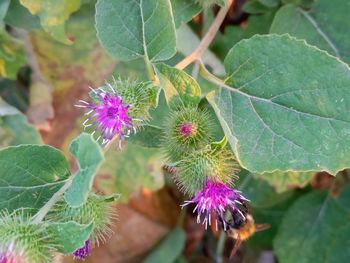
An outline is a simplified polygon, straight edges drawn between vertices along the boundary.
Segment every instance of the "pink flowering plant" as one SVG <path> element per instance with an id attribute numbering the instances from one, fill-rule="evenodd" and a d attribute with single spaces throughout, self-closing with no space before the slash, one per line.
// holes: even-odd
<path id="1" fill-rule="evenodd" d="M 55 1 L 3 0 L 0 7 L 0 263 L 48 263 L 62 260 L 64 254 L 78 261 L 100 262 L 95 249 L 108 249 L 112 262 L 231 262 L 265 262 L 265 256 L 282 263 L 349 262 L 350 208 L 349 172 L 350 162 L 350 51 L 349 22 L 350 6 L 347 0 L 301 0 L 84 0 Z M 139 240 L 146 240 L 145 251 L 138 248 Z M 268 231 L 253 235 L 268 226 L 259 223 L 270 224 Z M 162 226 L 156 231 L 147 228 L 152 225 Z M 122 255 L 120 260 L 112 248 Z"/>

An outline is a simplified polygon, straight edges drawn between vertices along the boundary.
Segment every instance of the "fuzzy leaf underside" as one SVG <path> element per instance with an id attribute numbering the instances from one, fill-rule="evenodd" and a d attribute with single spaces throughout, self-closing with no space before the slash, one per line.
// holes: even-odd
<path id="1" fill-rule="evenodd" d="M 90 134 L 83 133 L 78 137 L 71 143 L 70 150 L 75 157 L 78 162 L 79 170 L 73 179 L 72 184 L 65 194 L 64 197 L 67 203 L 72 207 L 79 207 L 83 205 L 86 201 L 89 193 L 92 187 L 93 180 L 100 165 L 104 159 L 102 151 L 100 147 Z"/>
<path id="2" fill-rule="evenodd" d="M 282 171 L 327 171 L 334 174 L 338 171 L 350 166 L 348 151 L 350 144 L 350 95 L 349 91 L 350 83 L 350 71 L 348 66 L 325 52 L 287 35 L 280 36 L 274 35 L 256 36 L 248 40 L 243 40 L 233 47 L 225 59 L 225 67 L 229 76 L 218 91 L 209 95 L 208 98 L 215 111 L 237 157 L 243 167 L 255 173 L 273 172 L 277 170 Z"/>
<path id="3" fill-rule="evenodd" d="M 79 224 L 73 221 L 61 223 L 50 223 L 48 226 L 48 230 L 54 239 L 55 243 L 59 245 L 59 252 L 66 254 L 69 254 L 82 247 L 85 245 L 85 241 L 89 239 L 94 227 L 93 223 L 86 225 Z"/>

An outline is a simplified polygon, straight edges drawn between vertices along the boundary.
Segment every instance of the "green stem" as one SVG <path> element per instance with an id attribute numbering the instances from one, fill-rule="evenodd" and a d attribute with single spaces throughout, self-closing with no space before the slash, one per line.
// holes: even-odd
<path id="1" fill-rule="evenodd" d="M 144 56 L 144 61 L 145 65 L 148 78 L 153 82 L 156 82 L 157 79 L 155 74 L 154 73 L 153 67 L 147 56 Z"/>
<path id="2" fill-rule="evenodd" d="M 216 263 L 222 263 L 223 261 L 223 257 L 224 247 L 226 240 L 226 235 L 224 231 L 220 231 L 220 233 L 217 244 L 216 255 Z"/>
<path id="3" fill-rule="evenodd" d="M 67 179 L 65 183 L 52 197 L 34 216 L 31 221 L 33 224 L 37 224 L 41 222 L 54 205 L 60 200 L 62 195 L 67 191 L 70 186 L 72 182 L 73 176 L 71 176 L 71 177 Z"/>

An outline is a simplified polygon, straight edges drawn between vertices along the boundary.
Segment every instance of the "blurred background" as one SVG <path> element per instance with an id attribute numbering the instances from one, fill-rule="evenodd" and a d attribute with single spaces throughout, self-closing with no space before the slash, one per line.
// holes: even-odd
<path id="1" fill-rule="evenodd" d="M 65 23 L 66 33 L 72 44 L 68 45 L 60 43 L 42 29 L 38 16 L 34 16 L 17 0 L 0 0 L 0 22 L 3 18 L 0 37 L 0 147 L 25 143 L 45 143 L 61 149 L 69 157 L 68 147 L 72 139 L 81 132 L 82 111 L 73 106 L 80 99 L 88 99 L 89 86 L 96 88 L 113 77 L 146 79 L 143 61 L 137 60 L 125 63 L 113 59 L 102 49 L 98 42 L 94 25 L 95 0 L 82 0 L 79 9 L 70 16 Z M 144 148 L 140 145 L 126 143 L 120 153 L 111 147 L 106 156 L 106 160 L 99 172 L 94 186 L 97 191 L 106 194 L 116 191 L 122 195 L 116 207 L 118 218 L 113 227 L 115 234 L 107 243 L 93 250 L 92 255 L 85 261 L 93 263 L 142 262 L 229 262 L 228 258 L 235 242 L 214 229 L 206 231 L 196 220 L 191 207 L 181 210 L 180 205 L 186 198 L 178 190 L 171 177 L 171 172 L 164 165 L 164 158 L 161 150 L 157 149 Z M 257 233 L 240 247 L 236 255 L 230 262 L 276 262 L 273 241 L 283 218 L 294 202 L 316 189 L 329 189 L 331 184 L 337 192 L 337 185 L 349 180 L 346 170 L 334 184 L 334 178 L 325 173 L 294 173 L 256 175 L 242 170 L 239 182 L 235 185 L 251 200 L 253 214 L 256 222 L 270 224 L 270 229 Z M 230 48 L 241 39 L 248 38 L 255 34 L 264 34 L 268 33 L 276 13 L 283 3 L 279 1 L 257 1 L 236 0 L 205 57 L 205 61 L 218 76 L 224 74 L 222 60 Z M 219 10 L 218 5 L 197 14 L 187 26 L 180 27 L 177 32 L 182 40 L 178 46 L 179 52 L 168 64 L 174 65 L 194 49 Z M 161 97 L 159 108 L 152 112 L 153 121 L 163 123 L 164 113 L 168 110 L 163 97 Z M 204 94 L 213 89 L 212 85 L 198 77 Z M 189 67 L 188 72 L 196 76 L 196 68 Z M 71 258 L 65 257 L 63 262 L 74 262 Z M 306 6 L 314 1 L 302 1 Z M 3 11 L 6 1 L 9 5 L 7 10 Z"/>

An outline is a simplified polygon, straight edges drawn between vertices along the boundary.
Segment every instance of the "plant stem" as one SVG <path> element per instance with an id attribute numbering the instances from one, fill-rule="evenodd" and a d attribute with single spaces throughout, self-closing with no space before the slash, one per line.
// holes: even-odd
<path id="1" fill-rule="evenodd" d="M 227 3 L 225 7 L 221 8 L 215 19 L 206 34 L 201 41 L 198 47 L 188 56 L 176 65 L 176 68 L 181 69 L 181 70 L 185 68 L 194 61 L 199 60 L 209 46 L 213 40 L 221 25 L 231 5 L 233 4 L 234 0 L 227 0 Z"/>
<path id="2" fill-rule="evenodd" d="M 148 78 L 153 82 L 155 82 L 157 78 L 156 77 L 154 73 L 153 67 L 147 56 L 144 56 L 144 61 L 145 65 Z"/>
<path id="3" fill-rule="evenodd" d="M 32 219 L 32 223 L 35 224 L 37 224 L 41 222 L 50 210 L 60 199 L 63 194 L 67 191 L 70 186 L 72 182 L 73 176 L 70 176 L 66 181 L 64 185 L 58 190 L 44 206 L 36 213 Z"/>
<path id="4" fill-rule="evenodd" d="M 220 233 L 217 244 L 216 254 L 216 258 L 215 262 L 218 263 L 222 263 L 223 261 L 223 257 L 222 257 L 224 249 L 224 247 L 226 239 L 226 235 L 224 231 L 220 231 Z"/>

